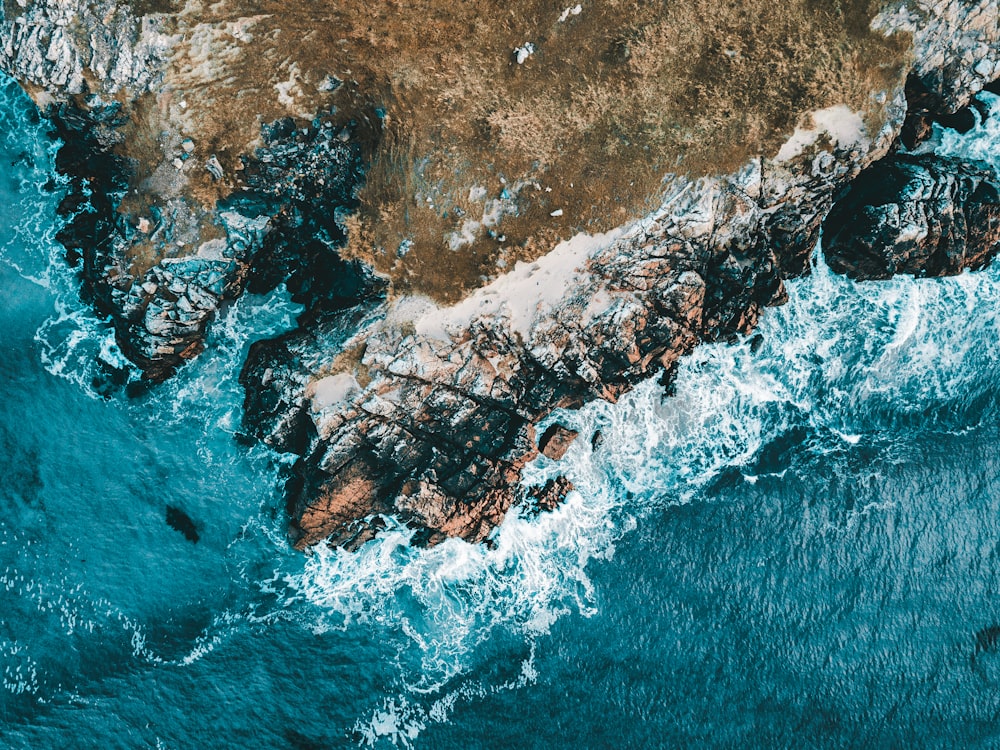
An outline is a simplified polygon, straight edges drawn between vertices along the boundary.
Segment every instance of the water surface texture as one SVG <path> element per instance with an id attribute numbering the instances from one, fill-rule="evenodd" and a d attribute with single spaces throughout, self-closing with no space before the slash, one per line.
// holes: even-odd
<path id="1" fill-rule="evenodd" d="M 818 253 L 813 275 L 790 284 L 790 303 L 766 313 L 757 334 L 735 344 L 704 346 L 683 361 L 672 398 L 650 381 L 614 406 L 599 403 L 560 418 L 604 441 L 578 440 L 562 464 L 579 489 L 558 511 L 533 519 L 509 517 L 491 550 L 454 540 L 423 552 L 407 547 L 408 530 L 394 527 L 356 554 L 322 550 L 308 557 L 288 549 L 278 487 L 283 457 L 237 441 L 242 394 L 235 380 L 248 343 L 291 326 L 297 310 L 282 293 L 240 300 L 215 324 L 209 351 L 167 384 L 138 399 L 94 394 L 95 359 L 120 360 L 106 325 L 85 309 L 54 238 L 61 187 L 53 169 L 54 142 L 18 88 L 0 85 L 0 663 L 0 746 L 7 748 L 332 748 L 362 746 L 449 748 L 528 747 L 923 747 L 1000 745 L 1000 419 L 1000 267 L 951 279 L 857 284 L 830 274 Z M 937 133 L 939 151 L 994 159 L 998 117 L 964 136 Z M 557 469 L 542 458 L 529 472 L 540 481 Z"/>

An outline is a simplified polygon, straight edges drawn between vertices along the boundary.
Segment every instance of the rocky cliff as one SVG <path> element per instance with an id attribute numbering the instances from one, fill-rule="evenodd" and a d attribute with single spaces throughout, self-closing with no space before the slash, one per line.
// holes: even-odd
<path id="1" fill-rule="evenodd" d="M 783 302 L 782 280 L 805 272 L 824 217 L 863 170 L 846 207 L 828 220 L 845 271 L 915 234 L 885 232 L 888 201 L 874 202 L 864 185 L 905 184 L 908 222 L 961 252 L 913 251 L 885 272 L 953 272 L 985 261 L 995 249 L 996 191 L 988 175 L 969 168 L 896 159 L 896 167 L 871 167 L 898 145 L 901 130 L 916 142 L 930 119 L 954 116 L 974 93 L 1000 76 L 1000 14 L 991 0 L 923 0 L 873 11 L 867 4 L 846 3 L 847 17 L 801 3 L 734 2 L 723 11 L 688 19 L 701 56 L 677 61 L 678 42 L 649 18 L 634 27 L 564 26 L 587 8 L 574 6 L 529 48 L 504 41 L 495 95 L 473 86 L 466 64 L 494 47 L 443 42 L 434 61 L 404 45 L 408 20 L 400 13 L 391 72 L 356 59 L 356 77 L 325 72 L 314 49 L 305 55 L 302 38 L 283 42 L 280 19 L 262 5 L 205 11 L 193 2 L 177 8 L 47 1 L 4 6 L 0 59 L 46 110 L 66 142 L 59 164 L 76 182 L 65 209 L 75 217 L 63 236 L 90 299 L 114 320 L 123 352 L 155 381 L 200 351 L 206 326 L 225 299 L 285 282 L 307 309 L 297 330 L 253 347 L 244 371 L 247 429 L 276 448 L 301 456 L 288 488 L 294 540 L 304 546 L 324 540 L 354 546 L 378 531 L 380 514 L 394 514 L 419 529 L 417 540 L 429 544 L 452 535 L 482 542 L 516 502 L 548 509 L 568 490 L 566 481 L 527 490 L 520 486 L 520 470 L 542 450 L 553 460 L 575 436 L 535 427 L 557 408 L 574 408 L 593 398 L 615 400 L 641 380 L 658 374 L 667 381 L 678 358 L 699 343 L 752 330 L 763 307 Z M 564 108 L 552 111 L 549 89 L 530 89 L 566 61 L 554 53 L 574 44 L 604 51 L 592 61 L 599 87 L 589 100 L 609 118 L 626 116 L 602 99 L 630 85 L 653 86 L 663 101 L 640 97 L 646 124 L 667 134 L 629 149 L 648 135 L 619 130 L 575 130 L 578 90 L 569 80 Z M 512 108 L 526 117 L 549 113 L 558 135 L 548 156 L 529 159 L 532 145 L 509 140 Z M 472 113 L 478 97 L 492 97 L 495 117 L 473 134 L 443 129 L 425 143 L 423 125 L 442 111 Z M 607 193 L 644 158 L 659 165 L 655 182 L 636 180 L 654 207 Z M 360 52 L 355 19 L 345 20 L 344 38 L 329 40 L 296 10 L 284 24 L 331 48 Z M 418 60 L 468 83 L 464 96 L 403 69 Z M 702 91 L 702 108 L 729 107 L 719 122 L 691 116 L 691 91 Z M 753 107 L 732 107 L 769 66 L 775 86 L 755 91 Z M 858 214 L 878 216 L 863 242 L 841 230 Z M 808 34 L 837 43 L 819 59 L 796 47 Z M 655 88 L 660 75 L 690 83 L 684 92 Z M 246 59 L 252 50 L 278 67 L 257 70 Z M 963 250 L 981 222 L 987 227 L 974 252 Z M 404 233 L 398 247 L 386 246 L 385 226 Z M 573 148 L 590 149 L 583 165 L 573 159 Z M 528 2 L 523 17 L 537 20 L 541 11 Z M 527 33 L 511 20 L 510 40 Z M 417 221 L 430 205 L 437 218 Z M 601 150 L 617 139 L 623 151 Z"/>

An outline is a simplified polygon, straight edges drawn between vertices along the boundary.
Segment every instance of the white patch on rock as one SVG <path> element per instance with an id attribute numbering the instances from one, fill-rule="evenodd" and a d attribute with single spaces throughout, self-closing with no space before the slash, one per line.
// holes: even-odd
<path id="1" fill-rule="evenodd" d="M 462 246 L 470 245 L 475 241 L 482 226 L 480 222 L 470 219 L 463 222 L 461 229 L 457 232 L 451 232 L 448 237 L 449 248 L 453 251 L 458 251 Z"/>
<path id="2" fill-rule="evenodd" d="M 518 65 L 523 64 L 535 51 L 535 47 L 532 42 L 527 42 L 522 45 L 514 49 L 515 60 Z"/>
<path id="3" fill-rule="evenodd" d="M 484 226 L 491 227 L 497 225 L 505 213 L 516 213 L 516 205 L 513 201 L 495 200 L 487 201 L 485 206 L 481 221 Z"/>
<path id="4" fill-rule="evenodd" d="M 403 328 L 408 324 L 412 325 L 419 330 L 420 325 L 429 317 L 433 317 L 440 309 L 430 298 L 422 295 L 410 295 L 400 298 L 389 308 L 382 326 L 389 328 Z M 440 336 L 443 340 L 447 340 L 447 336 Z"/>
<path id="5" fill-rule="evenodd" d="M 197 252 L 197 256 L 202 258 L 214 260 L 225 260 L 225 252 L 227 248 L 227 244 L 225 240 L 217 238 L 205 242 L 200 245 Z"/>
<path id="6" fill-rule="evenodd" d="M 311 401 L 313 411 L 319 411 L 336 404 L 346 402 L 361 390 L 360 386 L 355 378 L 347 373 L 337 373 L 323 378 L 310 384 L 305 394 Z"/>
<path id="7" fill-rule="evenodd" d="M 527 341 L 534 323 L 557 306 L 568 291 L 577 287 L 576 278 L 585 274 L 587 261 L 598 251 L 607 247 L 623 236 L 630 227 L 620 227 L 606 233 L 595 235 L 580 233 L 560 243 L 550 252 L 532 263 L 518 262 L 513 269 L 490 284 L 477 290 L 464 300 L 448 308 L 427 310 L 415 323 L 416 332 L 421 335 L 445 340 L 466 330 L 472 320 L 485 316 L 507 315 L 511 322 L 511 329 Z"/>
<path id="8" fill-rule="evenodd" d="M 292 63 L 289 67 L 289 77 L 286 81 L 275 84 L 274 87 L 278 94 L 278 100 L 289 112 L 305 119 L 309 119 L 312 116 L 302 111 L 298 111 L 298 100 L 304 98 L 304 94 L 299 84 L 301 76 L 300 70 L 297 63 Z"/>
<path id="9" fill-rule="evenodd" d="M 577 5 L 564 9 L 559 17 L 558 22 L 561 23 L 566 21 L 570 16 L 574 16 L 579 15 L 582 11 L 582 7 L 579 3 Z"/>
<path id="10" fill-rule="evenodd" d="M 787 162 L 801 155 L 805 149 L 817 142 L 822 134 L 826 133 L 838 147 L 849 147 L 861 143 L 867 139 L 867 135 L 861 114 L 852 110 L 846 105 L 840 104 L 811 113 L 813 128 L 797 127 L 791 137 L 783 145 L 774 159 L 779 162 Z"/>
<path id="11" fill-rule="evenodd" d="M 482 216 L 478 221 L 474 219 L 466 219 L 458 231 L 453 231 L 447 235 L 448 246 L 452 251 L 456 251 L 465 246 L 470 245 L 478 238 L 482 229 L 496 226 L 505 214 L 517 214 L 517 204 L 512 198 L 505 198 L 485 200 L 487 193 L 485 188 L 475 187 L 470 190 L 469 198 L 470 202 L 485 201 Z"/>

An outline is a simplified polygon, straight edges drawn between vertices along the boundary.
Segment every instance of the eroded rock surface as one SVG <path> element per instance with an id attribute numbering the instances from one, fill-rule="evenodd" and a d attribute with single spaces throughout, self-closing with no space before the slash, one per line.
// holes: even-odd
<path id="1" fill-rule="evenodd" d="M 545 431 L 539 439 L 539 451 L 548 458 L 557 461 L 562 459 L 578 436 L 578 432 L 565 427 L 557 423 L 553 423 Z"/>
<path id="2" fill-rule="evenodd" d="M 412 298 L 394 301 L 383 320 L 373 321 L 343 346 L 352 356 L 331 359 L 311 374 L 302 369 L 294 379 L 307 382 L 301 406 L 315 430 L 290 496 L 294 532 L 302 546 L 332 536 L 334 543 L 350 543 L 359 494 L 369 493 L 368 512 L 391 512 L 426 532 L 430 540 L 449 534 L 480 541 L 516 499 L 519 470 L 537 455 L 535 425 L 557 407 L 573 407 L 591 398 L 615 399 L 637 382 L 657 372 L 670 373 L 677 359 L 698 343 L 751 330 L 764 306 L 783 302 L 782 278 L 803 273 L 822 221 L 838 192 L 866 167 L 889 152 L 906 113 L 903 86 L 882 96 L 888 126 L 877 133 L 866 133 L 863 119 L 843 107 L 817 113 L 803 123 L 776 158 L 761 158 L 733 177 L 674 182 L 660 209 L 641 222 L 601 238 L 564 243 L 534 264 L 524 264 L 455 305 L 445 308 Z M 1000 51 L 996 12 L 990 5 L 934 5 L 940 14 L 913 26 L 918 59 L 924 52 L 947 61 L 946 72 L 919 66 L 914 73 L 936 83 L 943 108 L 960 108 L 993 74 Z M 265 441 L 282 433 L 264 421 L 254 423 Z M 969 48 L 983 55 L 971 60 Z"/>

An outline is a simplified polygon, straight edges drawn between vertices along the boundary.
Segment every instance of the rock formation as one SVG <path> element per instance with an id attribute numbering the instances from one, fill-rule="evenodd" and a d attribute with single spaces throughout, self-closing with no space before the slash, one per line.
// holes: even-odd
<path id="1" fill-rule="evenodd" d="M 917 156 L 895 155 L 876 162 L 853 181 L 846 196 L 835 205 L 824 222 L 824 254 L 832 270 L 857 279 L 883 279 L 899 273 L 932 276 L 954 275 L 964 270 L 982 268 L 1000 249 L 1000 183 L 995 173 L 987 167 L 959 163 L 930 154 Z"/>
<path id="2" fill-rule="evenodd" d="M 76 216 L 62 236 L 73 260 L 80 260 L 86 296 L 114 320 L 121 349 L 152 380 L 162 379 L 201 349 L 206 327 L 224 300 L 284 283 L 308 309 L 296 330 L 253 347 L 243 373 L 248 431 L 278 449 L 300 455 L 287 490 L 293 537 L 301 547 L 325 540 L 352 547 L 372 537 L 391 513 L 417 528 L 416 542 L 431 543 L 453 536 L 483 542 L 517 501 L 539 510 L 552 508 L 569 488 L 565 479 L 529 491 L 520 487 L 521 468 L 540 454 L 558 461 L 572 436 L 536 428 L 557 408 L 575 408 L 593 398 L 615 400 L 645 377 L 669 376 L 678 358 L 702 341 L 722 339 L 751 331 L 763 307 L 784 301 L 782 280 L 805 272 L 824 217 L 848 184 L 891 150 L 907 118 L 916 142 L 927 119 L 957 112 L 1000 73 L 1000 16 L 993 0 L 920 0 L 870 13 L 870 4 L 851 1 L 841 17 L 807 2 L 742 0 L 690 30 L 703 46 L 689 59 L 674 59 L 679 42 L 655 22 L 630 30 L 587 63 L 601 85 L 586 92 L 591 108 L 618 122 L 651 102 L 614 93 L 647 84 L 665 103 L 642 116 L 666 135 L 650 144 L 624 126 L 599 131 L 578 109 L 573 79 L 557 97 L 562 47 L 591 48 L 604 27 L 555 27 L 524 55 L 508 53 L 521 30 L 504 27 L 507 55 L 496 61 L 496 96 L 474 86 L 467 61 L 495 53 L 495 41 L 473 50 L 460 39 L 451 48 L 449 20 L 424 25 L 440 48 L 410 44 L 406 13 L 391 30 L 360 33 L 345 4 L 327 10 L 345 23 L 343 38 L 330 38 L 323 18 L 275 15 L 266 3 L 208 10 L 193 2 L 172 8 L 27 0 L 23 6 L 6 5 L 0 31 L 0 63 L 32 93 L 65 139 L 59 166 L 75 180 L 64 209 Z M 893 165 L 870 169 L 826 224 L 837 258 L 866 274 L 918 269 L 942 273 L 985 261 L 995 228 L 995 187 L 977 170 L 897 157 Z M 929 237 L 873 273 L 874 241 L 900 245 L 907 232 L 889 236 L 885 220 L 853 236 L 844 225 L 850 215 L 892 213 L 863 190 L 878 171 L 924 199 L 906 219 Z M 355 77 L 330 73 L 305 38 L 327 42 L 331 60 L 386 33 L 398 57 L 354 62 Z M 617 179 L 653 156 L 661 171 L 641 184 L 658 207 L 616 203 Z M 528 159 L 533 146 L 511 137 L 515 123 L 552 117 L 551 151 Z M 719 82 L 749 90 L 761 60 L 772 62 L 773 89 L 756 92 L 750 117 Z M 821 61 L 791 44 L 794 29 L 834 42 Z M 476 133 L 463 132 L 456 123 L 493 95 Z M 587 151 L 579 164 L 568 155 L 594 147 L 592 131 L 621 152 Z M 380 230 L 402 226 L 414 236 L 391 247 Z M 683 91 L 658 88 L 661 74 L 686 83 Z M 533 0 L 517 0 L 525 18 L 540 17 Z M 989 219 L 972 249 L 968 226 Z M 779 114 L 757 111 L 773 94 Z M 280 24 L 307 34 L 289 41 Z M 680 167 L 656 187 L 667 163 Z M 433 143 L 419 140 L 439 120 Z M 692 102 L 713 112 L 693 117 Z M 602 184 L 601 163 L 616 179 Z M 248 55 L 275 65 L 250 65 Z"/>

